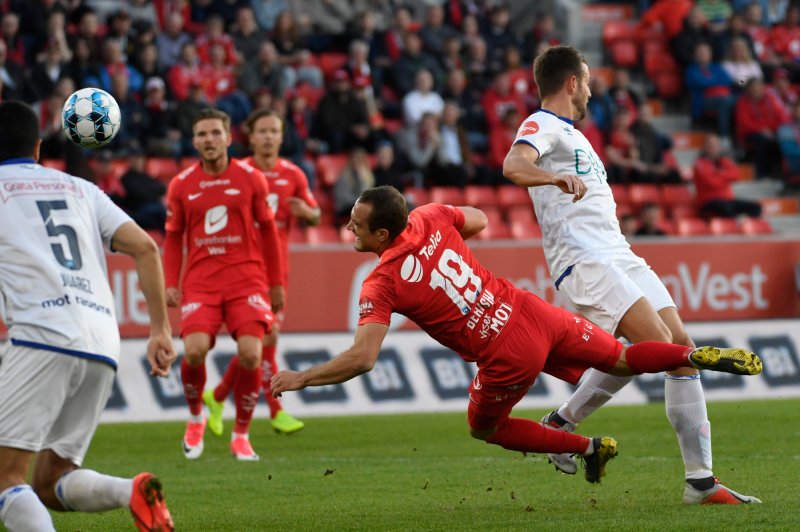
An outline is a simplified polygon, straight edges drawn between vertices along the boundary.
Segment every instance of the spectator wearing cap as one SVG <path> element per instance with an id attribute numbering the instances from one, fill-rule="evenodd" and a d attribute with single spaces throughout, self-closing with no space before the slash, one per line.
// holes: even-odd
<path id="1" fill-rule="evenodd" d="M 686 86 L 689 91 L 691 99 L 692 117 L 694 121 L 698 122 L 706 116 L 712 116 L 716 119 L 718 132 L 721 138 L 727 139 L 731 133 L 731 124 L 732 110 L 735 100 L 732 94 L 733 81 L 719 63 L 712 61 L 712 51 L 710 45 L 706 43 L 701 43 L 696 46 L 695 53 L 695 61 L 685 71 Z"/>
<path id="2" fill-rule="evenodd" d="M 150 77 L 145 84 L 145 92 L 143 104 L 147 118 L 148 129 L 145 142 L 145 148 L 147 153 L 152 156 L 163 157 L 180 157 L 181 153 L 180 138 L 180 133 L 177 129 L 175 113 L 175 105 L 166 99 L 166 84 L 160 77 Z"/>
<path id="3" fill-rule="evenodd" d="M 438 93 L 433 91 L 433 76 L 427 69 L 421 69 L 416 72 L 414 83 L 414 90 L 410 91 L 404 96 L 402 101 L 403 115 L 406 125 L 413 127 L 418 123 L 424 113 L 430 113 L 440 115 L 444 107 L 444 101 Z"/>
<path id="4" fill-rule="evenodd" d="M 287 90 L 293 88 L 296 80 L 296 75 L 293 69 L 282 64 L 279 60 L 278 54 L 273 43 L 267 40 L 261 44 L 257 56 L 248 59 L 239 75 L 238 82 L 241 89 L 253 99 L 260 88 L 264 88 L 276 98 L 283 98 Z"/>
<path id="5" fill-rule="evenodd" d="M 317 129 L 314 136 L 326 142 L 331 153 L 341 153 L 347 151 L 356 146 L 368 148 L 374 144 L 374 138 L 370 126 L 368 110 L 364 102 L 355 96 L 352 90 L 350 78 L 346 70 L 340 69 L 334 72 L 329 90 L 320 101 L 318 109 L 318 117 L 316 121 Z"/>
<path id="6" fill-rule="evenodd" d="M 780 155 L 777 139 L 778 128 L 789 121 L 789 117 L 786 113 L 784 108 L 773 93 L 766 91 L 762 80 L 753 78 L 746 83 L 744 93 L 740 96 L 736 104 L 735 112 L 737 140 L 748 156 L 753 159 L 758 177 L 778 175 L 779 170 Z"/>
<path id="7" fill-rule="evenodd" d="M 180 12 L 171 12 L 167 17 L 165 23 L 164 30 L 157 35 L 156 40 L 160 64 L 161 68 L 167 70 L 179 63 L 182 59 L 184 46 L 189 43 L 193 42 L 192 37 L 184 31 L 184 19 Z"/>
<path id="8" fill-rule="evenodd" d="M 264 33 L 259 30 L 252 7 L 248 6 L 243 6 L 238 9 L 236 16 L 236 27 L 231 35 L 233 39 L 234 45 L 239 58 L 239 63 L 242 63 L 248 59 L 257 56 L 260 46 L 266 39 Z"/>
<path id="9" fill-rule="evenodd" d="M 433 88 L 438 91 L 439 84 L 442 77 L 442 72 L 437 60 L 422 49 L 422 42 L 420 36 L 415 33 L 407 33 L 404 40 L 405 48 L 396 62 L 393 69 L 393 76 L 394 86 L 402 97 L 413 90 L 417 72 L 424 69 L 428 71 L 433 77 Z"/>
<path id="10" fill-rule="evenodd" d="M 705 139 L 703 148 L 694 165 L 693 170 L 696 192 L 696 205 L 703 214 L 708 216 L 735 217 L 743 214 L 753 217 L 758 217 L 761 213 L 761 206 L 757 203 L 736 199 L 731 185 L 740 179 L 740 172 L 735 162 L 730 158 L 723 156 L 719 137 L 714 134 L 707 134 Z"/>

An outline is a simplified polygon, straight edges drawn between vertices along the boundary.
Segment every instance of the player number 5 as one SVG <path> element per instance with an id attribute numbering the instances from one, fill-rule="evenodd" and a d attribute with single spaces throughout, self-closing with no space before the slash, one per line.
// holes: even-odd
<path id="1" fill-rule="evenodd" d="M 51 211 L 56 210 L 65 210 L 69 208 L 64 200 L 53 200 L 51 201 L 37 201 L 36 203 L 42 218 L 45 223 L 46 230 L 48 235 L 57 239 L 57 242 L 51 242 L 51 248 L 58 263 L 66 268 L 73 270 L 80 270 L 82 266 L 82 260 L 78 242 L 77 234 L 72 226 L 65 224 L 57 224 L 52 220 Z M 65 236 L 71 259 L 67 258 L 59 236 Z"/>

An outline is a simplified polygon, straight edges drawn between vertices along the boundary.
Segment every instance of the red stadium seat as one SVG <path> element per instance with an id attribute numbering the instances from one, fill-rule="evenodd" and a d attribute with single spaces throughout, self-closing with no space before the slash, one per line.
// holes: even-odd
<path id="1" fill-rule="evenodd" d="M 618 205 L 621 204 L 627 204 L 629 201 L 629 195 L 627 186 L 622 184 L 610 184 L 611 191 L 615 201 Z"/>
<path id="2" fill-rule="evenodd" d="M 424 205 L 430 202 L 429 193 L 426 189 L 422 188 L 418 188 L 413 188 L 405 189 L 404 193 L 407 203 L 409 203 L 409 208 L 414 208 L 419 206 Z"/>
<path id="3" fill-rule="evenodd" d="M 701 236 L 709 234 L 709 229 L 704 219 L 698 218 L 684 218 L 677 220 L 676 224 L 677 234 L 681 236 Z"/>
<path id="4" fill-rule="evenodd" d="M 200 162 L 200 161 L 199 157 L 183 157 L 180 161 L 179 166 L 181 171 L 191 166 L 196 163 Z"/>
<path id="5" fill-rule="evenodd" d="M 661 204 L 669 209 L 677 205 L 691 205 L 695 201 L 692 193 L 688 186 L 684 185 L 671 185 L 667 184 L 660 187 Z"/>
<path id="6" fill-rule="evenodd" d="M 538 224 L 532 206 L 521 206 L 510 207 L 507 211 L 507 216 L 510 224 L 518 223 L 525 224 Z"/>
<path id="7" fill-rule="evenodd" d="M 431 188 L 430 198 L 430 202 L 436 203 L 440 203 L 458 206 L 464 205 L 464 193 L 459 187 L 453 187 L 435 186 Z"/>
<path id="8" fill-rule="evenodd" d="M 49 168 L 55 169 L 61 171 L 65 171 L 66 167 L 65 161 L 60 159 L 44 159 L 39 161 L 42 166 Z"/>
<path id="9" fill-rule="evenodd" d="M 641 208 L 644 204 L 651 203 L 659 204 L 661 199 L 657 185 L 651 184 L 631 184 L 628 188 L 628 199 L 630 204 L 636 209 Z"/>
<path id="10" fill-rule="evenodd" d="M 329 79 L 336 70 L 344 67 L 347 61 L 347 54 L 339 52 L 324 52 L 319 55 L 317 62 L 325 77 L 325 79 Z"/>
<path id="11" fill-rule="evenodd" d="M 341 242 L 346 243 L 353 243 L 355 240 L 355 236 L 352 232 L 347 229 L 347 225 L 342 225 L 339 229 L 339 237 Z"/>
<path id="12" fill-rule="evenodd" d="M 614 65 L 626 68 L 634 68 L 638 65 L 639 59 L 639 52 L 636 42 L 632 40 L 619 40 L 619 41 L 612 43 L 609 48 L 611 59 Z"/>
<path id="13" fill-rule="evenodd" d="M 306 101 L 309 109 L 316 109 L 319 102 L 325 93 L 325 89 L 315 87 L 307 83 L 300 83 L 293 89 L 293 96 L 302 96 Z"/>
<path id="14" fill-rule="evenodd" d="M 319 225 L 306 228 L 306 239 L 309 244 L 314 245 L 337 243 L 341 242 L 340 241 L 339 231 L 333 227 L 328 225 Z"/>
<path id="15" fill-rule="evenodd" d="M 679 204 L 673 206 L 670 210 L 670 214 L 671 218 L 675 221 L 686 218 L 692 218 L 696 217 L 697 213 L 696 207 L 692 204 Z"/>
<path id="16" fill-rule="evenodd" d="M 481 240 L 494 240 L 510 238 L 511 235 L 508 227 L 504 221 L 500 210 L 496 207 L 486 207 L 484 211 L 488 219 L 488 225 L 476 236 Z"/>
<path id="17" fill-rule="evenodd" d="M 646 74 L 652 77 L 657 73 L 664 72 L 675 72 L 679 74 L 681 73 L 681 69 L 677 62 L 668 50 L 661 51 L 652 51 L 644 56 L 644 67 Z"/>
<path id="18" fill-rule="evenodd" d="M 757 235 L 772 234 L 773 230 L 768 220 L 761 218 L 745 218 L 742 222 L 741 227 L 744 234 L 751 236 Z"/>
<path id="19" fill-rule="evenodd" d="M 479 208 L 491 206 L 492 207 L 498 206 L 499 202 L 498 201 L 496 192 L 494 188 L 489 186 L 473 185 L 467 185 L 464 190 L 464 200 L 467 205 Z"/>
<path id="20" fill-rule="evenodd" d="M 149 158 L 145 166 L 145 172 L 150 175 L 162 181 L 168 181 L 182 170 L 174 158 L 157 158 Z"/>
<path id="21" fill-rule="evenodd" d="M 306 244 L 306 229 L 303 227 L 293 227 L 289 233 L 289 244 Z"/>
<path id="22" fill-rule="evenodd" d="M 316 166 L 318 178 L 322 184 L 329 187 L 336 183 L 340 174 L 346 165 L 348 158 L 346 154 L 331 154 L 327 155 L 320 155 L 317 159 Z"/>
<path id="23" fill-rule="evenodd" d="M 709 222 L 709 228 L 712 235 L 733 235 L 742 234 L 742 229 L 734 218 L 724 218 L 714 217 Z"/>
<path id="24" fill-rule="evenodd" d="M 620 40 L 634 40 L 636 36 L 636 28 L 635 23 L 625 20 L 610 20 L 604 23 L 602 37 L 603 43 L 607 46 Z"/>
<path id="25" fill-rule="evenodd" d="M 522 206 L 531 207 L 531 199 L 527 189 L 516 185 L 498 186 L 497 193 L 498 204 L 503 207 L 507 208 L 517 206 Z"/>
<path id="26" fill-rule="evenodd" d="M 660 72 L 653 74 L 653 81 L 658 95 L 663 98 L 672 100 L 680 98 L 684 96 L 683 87 L 683 78 L 680 71 L 667 70 L 669 71 Z"/>
<path id="27" fill-rule="evenodd" d="M 537 239 L 542 237 L 541 227 L 537 223 L 531 222 L 526 222 L 519 220 L 510 220 L 510 228 L 511 236 L 515 239 L 521 240 L 528 239 Z"/>
<path id="28" fill-rule="evenodd" d="M 634 210 L 629 203 L 617 203 L 616 210 L 616 214 L 617 218 L 621 220 L 623 216 L 630 215 L 634 214 Z"/>
<path id="29" fill-rule="evenodd" d="M 675 235 L 677 232 L 676 223 L 672 220 L 661 219 L 657 224 L 657 227 L 661 230 L 668 235 Z"/>

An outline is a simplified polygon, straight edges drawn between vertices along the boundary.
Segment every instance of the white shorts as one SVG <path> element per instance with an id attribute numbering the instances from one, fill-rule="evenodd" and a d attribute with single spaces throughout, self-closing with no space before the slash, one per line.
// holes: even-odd
<path id="1" fill-rule="evenodd" d="M 105 363 L 33 348 L 9 345 L 2 357 L 0 370 L 0 446 L 37 452 L 44 449 L 49 449 L 80 467 L 113 387 L 115 370 Z"/>
<path id="2" fill-rule="evenodd" d="M 621 254 L 603 255 L 582 261 L 574 265 L 572 272 L 564 277 L 558 288 L 570 301 L 575 307 L 576 311 L 608 332 L 616 335 L 616 331 L 622 318 L 635 302 L 644 296 L 657 311 L 669 307 L 675 307 L 674 301 L 666 288 L 658 277 L 641 257 L 630 252 Z"/>

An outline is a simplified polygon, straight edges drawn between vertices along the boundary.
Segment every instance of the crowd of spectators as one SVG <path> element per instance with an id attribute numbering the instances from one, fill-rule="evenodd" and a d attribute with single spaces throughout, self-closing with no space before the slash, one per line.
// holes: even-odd
<path id="1" fill-rule="evenodd" d="M 30 101 L 40 114 L 44 139 L 42 158 L 65 160 L 68 170 L 96 181 L 131 212 L 156 228 L 163 215 L 155 206 L 163 192 L 138 163 L 146 157 L 191 158 L 191 121 L 201 109 L 211 105 L 231 114 L 234 131 L 233 155 L 247 153 L 244 120 L 251 111 L 267 107 L 284 116 L 286 128 L 282 155 L 301 166 L 317 189 L 314 160 L 324 154 L 347 154 L 349 162 L 329 192 L 337 214 L 344 216 L 361 189 L 377 184 L 391 184 L 400 188 L 502 184 L 502 161 L 521 121 L 539 106 L 531 65 L 538 52 L 561 41 L 553 15 L 541 12 L 530 29 L 515 31 L 508 6 L 495 0 L 320 0 L 6 0 L 0 18 L 0 97 Z M 790 171 L 800 173 L 800 113 L 795 85 L 800 79 L 800 8 L 786 1 L 654 0 L 642 11 L 641 27 L 662 26 L 676 60 L 684 67 L 693 120 L 700 124 L 712 120 L 722 154 L 731 155 L 734 148 L 755 162 L 758 176 L 780 175 L 782 154 Z M 588 116 L 579 125 L 606 164 L 610 183 L 680 183 L 682 178 L 672 152 L 672 138 L 654 126 L 647 97 L 636 89 L 628 69 L 618 68 L 610 81 L 594 76 Z M 110 92 L 121 105 L 123 128 L 108 148 L 92 157 L 66 140 L 59 125 L 62 102 L 76 88 L 94 85 Z M 130 159 L 129 173 L 104 172 L 108 157 Z"/>

